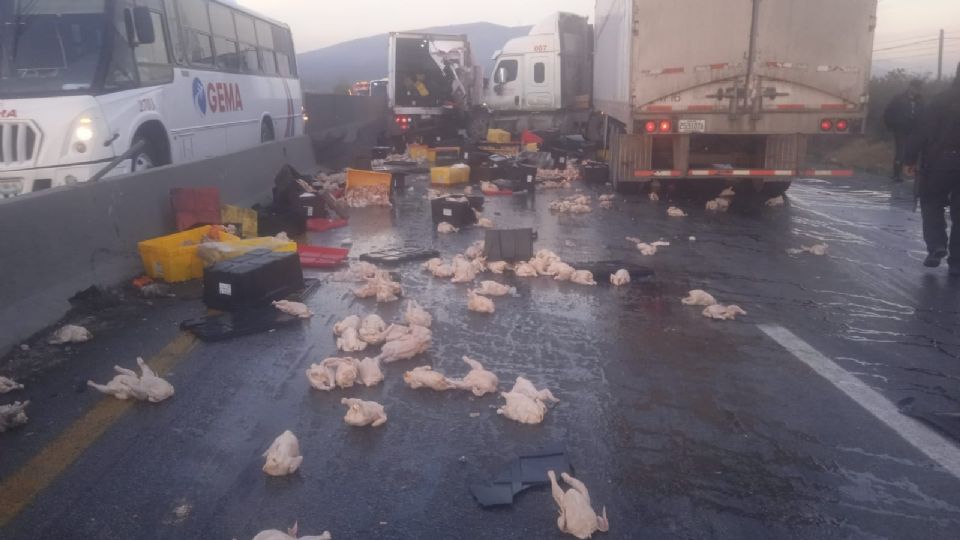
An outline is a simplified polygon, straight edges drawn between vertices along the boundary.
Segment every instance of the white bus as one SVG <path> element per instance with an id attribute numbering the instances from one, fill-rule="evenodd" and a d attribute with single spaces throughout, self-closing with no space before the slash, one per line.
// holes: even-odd
<path id="1" fill-rule="evenodd" d="M 145 145 L 110 174 L 116 174 L 226 154 L 265 142 L 294 136 L 303 132 L 302 97 L 290 27 L 230 4 L 214 0 L 1 0 L 0 5 L 0 198 L 62 185 L 85 181 L 142 140 Z"/>

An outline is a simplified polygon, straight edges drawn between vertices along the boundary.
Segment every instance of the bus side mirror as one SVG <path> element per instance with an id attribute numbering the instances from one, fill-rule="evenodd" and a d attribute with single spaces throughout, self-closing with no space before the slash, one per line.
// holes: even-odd
<path id="1" fill-rule="evenodd" d="M 153 44 L 156 40 L 155 30 L 151 13 L 149 9 L 145 7 L 133 7 L 133 21 L 138 44 Z"/>

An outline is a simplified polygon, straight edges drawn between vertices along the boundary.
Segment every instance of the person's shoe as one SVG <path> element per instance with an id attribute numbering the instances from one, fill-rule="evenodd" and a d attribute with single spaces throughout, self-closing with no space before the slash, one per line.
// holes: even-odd
<path id="1" fill-rule="evenodd" d="M 938 250 L 928 255 L 924 262 L 924 266 L 930 268 L 936 268 L 940 266 L 942 262 L 942 259 L 946 257 L 948 253 L 946 250 Z"/>

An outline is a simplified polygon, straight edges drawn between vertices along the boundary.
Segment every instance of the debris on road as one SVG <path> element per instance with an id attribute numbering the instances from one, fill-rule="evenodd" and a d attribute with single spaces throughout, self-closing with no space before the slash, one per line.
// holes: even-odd
<path id="1" fill-rule="evenodd" d="M 549 206 L 549 210 L 555 212 L 560 213 L 581 214 L 590 213 L 594 210 L 590 206 L 591 199 L 584 195 L 576 195 L 560 200 L 551 202 Z"/>
<path id="2" fill-rule="evenodd" d="M 495 274 L 503 274 L 506 270 L 510 268 L 510 264 L 505 261 L 494 261 L 496 262 L 487 263 L 487 267 L 489 271 Z"/>
<path id="3" fill-rule="evenodd" d="M 262 469 L 265 473 L 271 476 L 285 476 L 294 473 L 302 465 L 303 458 L 300 452 L 299 442 L 297 438 L 291 431 L 287 430 L 275 439 L 263 456 L 267 459 Z"/>
<path id="4" fill-rule="evenodd" d="M 628 285 L 631 281 L 631 277 L 629 273 L 626 269 L 622 269 L 613 274 L 610 276 L 610 280 L 611 284 L 618 287 Z"/>
<path id="5" fill-rule="evenodd" d="M 669 207 L 667 211 L 668 216 L 673 217 L 686 217 L 689 215 L 682 210 L 676 207 Z"/>
<path id="6" fill-rule="evenodd" d="M 485 369 L 481 363 L 466 356 L 461 359 L 472 369 L 461 379 L 454 379 L 450 381 L 459 389 L 471 391 L 476 397 L 481 397 L 489 393 L 495 393 L 499 384 L 499 379 L 495 374 Z"/>
<path id="7" fill-rule="evenodd" d="M 409 300 L 404 316 L 404 322 L 412 326 L 418 326 L 426 328 L 430 328 L 432 324 L 432 316 L 425 310 L 415 300 Z"/>
<path id="8" fill-rule="evenodd" d="M 494 228 L 495 226 L 494 222 L 488 218 L 480 217 L 478 221 L 477 225 L 482 228 Z"/>
<path id="9" fill-rule="evenodd" d="M 364 318 L 358 333 L 358 337 L 367 344 L 376 346 L 383 343 L 383 336 L 387 326 L 381 317 L 375 314 L 371 314 Z"/>
<path id="10" fill-rule="evenodd" d="M 597 515 L 592 507 L 588 490 L 583 483 L 565 472 L 561 472 L 561 479 L 572 488 L 564 492 L 557 482 L 555 471 L 551 470 L 547 473 L 550 480 L 552 495 L 559 508 L 560 515 L 557 519 L 558 528 L 563 532 L 570 534 L 582 540 L 590 539 L 595 532 L 606 532 L 610 529 L 605 507 L 603 509 L 601 515 Z"/>
<path id="11" fill-rule="evenodd" d="M 346 405 L 348 409 L 343 421 L 349 425 L 357 427 L 364 427 L 366 426 L 377 427 L 387 422 L 387 416 L 383 406 L 375 402 L 351 398 L 341 398 L 341 404 Z"/>
<path id="12" fill-rule="evenodd" d="M 479 313 L 492 314 L 495 312 L 495 303 L 490 299 L 480 295 L 474 290 L 468 290 L 468 310 Z"/>
<path id="13" fill-rule="evenodd" d="M 738 315 L 747 315 L 747 312 L 738 306 L 735 305 L 725 306 L 719 304 L 715 304 L 707 307 L 702 313 L 704 317 L 710 318 L 716 320 L 735 320 Z"/>
<path id="14" fill-rule="evenodd" d="M 455 272 L 453 266 L 444 262 L 441 258 L 435 258 L 424 263 L 423 268 L 432 273 L 434 277 L 445 279 L 453 277 Z"/>
<path id="15" fill-rule="evenodd" d="M 730 205 L 730 200 L 725 198 L 719 197 L 706 203 L 706 210 L 716 212 L 725 212 L 729 209 Z"/>
<path id="16" fill-rule="evenodd" d="M 298 537 L 298 526 L 296 523 L 285 533 L 278 530 L 268 530 L 258 533 L 252 540 L 332 540 L 331 532 L 325 530 L 320 536 L 308 536 Z"/>
<path id="17" fill-rule="evenodd" d="M 401 336 L 397 339 L 385 343 L 377 359 L 386 363 L 390 363 L 401 360 L 411 359 L 416 356 L 425 352 L 429 347 L 432 342 L 432 332 L 427 328 L 416 326 L 412 326 L 409 333 Z"/>
<path id="18" fill-rule="evenodd" d="M 494 506 L 511 505 L 515 496 L 524 491 L 537 486 L 546 486 L 549 482 L 548 471 L 572 472 L 572 468 L 567 458 L 563 447 L 559 445 L 550 445 L 533 452 L 525 453 L 505 464 L 490 482 L 470 485 L 470 492 L 479 504 L 485 508 Z"/>
<path id="19" fill-rule="evenodd" d="M 350 327 L 345 329 L 341 336 L 336 341 L 336 345 L 339 350 L 346 352 L 362 352 L 367 348 L 368 344 L 360 339 L 358 330 L 354 328 Z"/>
<path id="20" fill-rule="evenodd" d="M 397 301 L 403 294 L 402 287 L 397 283 L 393 281 L 389 272 L 381 271 L 377 271 L 373 278 L 368 278 L 366 285 L 354 291 L 355 296 L 362 299 L 371 298 L 375 297 L 378 303 L 387 303 Z"/>
<path id="21" fill-rule="evenodd" d="M 331 276 L 331 280 L 337 282 L 351 282 L 358 283 L 374 277 L 379 270 L 375 265 L 368 262 L 359 261 L 351 264 L 349 269 L 338 272 Z"/>
<path id="22" fill-rule="evenodd" d="M 358 363 L 359 379 L 362 384 L 367 387 L 371 387 L 376 386 L 384 380 L 384 375 L 381 369 L 380 361 L 375 358 L 365 358 Z"/>
<path id="23" fill-rule="evenodd" d="M 379 186 L 366 186 L 356 187 L 348 189 L 345 195 L 345 199 L 349 207 L 357 209 L 371 207 L 391 207 L 390 196 L 390 186 L 377 185 Z"/>
<path id="24" fill-rule="evenodd" d="M 307 378 L 315 389 L 323 391 L 329 391 L 337 387 L 344 389 L 352 387 L 360 376 L 360 362 L 353 358 L 327 358 L 319 364 L 313 364 L 306 371 Z"/>
<path id="25" fill-rule="evenodd" d="M 361 323 L 360 316 L 352 315 L 335 324 L 333 329 L 335 336 L 341 336 L 347 329 L 352 328 L 355 330 L 359 330 Z"/>
<path id="26" fill-rule="evenodd" d="M 75 325 L 65 325 L 59 329 L 48 339 L 48 344 L 54 345 L 84 343 L 93 339 L 93 334 L 84 327 Z"/>
<path id="27" fill-rule="evenodd" d="M 558 261 L 551 264 L 547 270 L 548 274 L 552 274 L 555 281 L 560 281 L 562 282 L 571 280 L 576 271 L 574 267 L 566 263 Z"/>
<path id="28" fill-rule="evenodd" d="M 517 377 L 513 388 L 508 392 L 501 393 L 502 397 L 506 400 L 506 404 L 497 409 L 497 413 L 517 422 L 528 424 L 538 424 L 542 422 L 547 410 L 546 402 L 559 402 L 548 389 L 537 390 L 530 381 L 522 377 Z"/>
<path id="29" fill-rule="evenodd" d="M 517 277 L 526 278 L 534 278 L 539 276 L 539 274 L 534 266 L 527 262 L 518 262 L 514 267 L 514 272 Z"/>
<path id="30" fill-rule="evenodd" d="M 499 297 L 516 294 L 516 288 L 507 286 L 494 281 L 482 281 L 479 288 L 474 290 L 478 295 L 490 297 Z"/>
<path id="31" fill-rule="evenodd" d="M 11 379 L 6 377 L 0 376 L 0 394 L 4 394 L 16 390 L 23 389 L 24 386 Z"/>
<path id="32" fill-rule="evenodd" d="M 824 256 L 828 253 L 829 246 L 824 243 L 809 246 L 803 245 L 798 249 L 790 248 L 792 249 L 787 249 L 787 253 L 791 255 L 799 255 L 804 253 L 808 253 L 817 256 Z"/>
<path id="33" fill-rule="evenodd" d="M 649 200 L 653 202 L 659 202 L 660 198 L 657 192 L 650 192 L 648 196 Z"/>
<path id="34" fill-rule="evenodd" d="M 87 385 L 105 394 L 110 394 L 121 400 L 133 399 L 141 401 L 149 401 L 153 403 L 158 403 L 167 399 L 174 394 L 174 387 L 168 382 L 155 374 L 142 358 L 136 358 L 142 373 L 140 377 L 133 371 L 116 365 L 114 369 L 118 374 L 106 385 L 98 385 L 92 381 L 87 381 Z"/>
<path id="35" fill-rule="evenodd" d="M 763 204 L 768 207 L 781 207 L 785 205 L 785 200 L 783 196 L 777 196 L 779 197 L 772 198 L 768 200 Z"/>
<path id="36" fill-rule="evenodd" d="M 736 194 L 732 187 L 726 187 L 718 196 L 718 197 L 723 198 L 730 198 L 735 196 Z"/>
<path id="37" fill-rule="evenodd" d="M 293 302 L 285 300 L 281 300 L 271 303 L 280 311 L 288 315 L 303 319 L 309 319 L 314 315 L 310 309 L 305 304 L 297 302 Z"/>
<path id="38" fill-rule="evenodd" d="M 585 270 L 579 270 L 574 272 L 570 278 L 570 282 L 581 285 L 593 286 L 597 285 L 592 272 Z"/>
<path id="39" fill-rule="evenodd" d="M 170 285 L 165 283 L 150 283 L 139 288 L 139 293 L 142 298 L 149 299 L 172 298 L 176 297 Z"/>
<path id="40" fill-rule="evenodd" d="M 25 412 L 26 407 L 30 404 L 30 401 L 23 402 L 18 401 L 7 405 L 0 405 L 0 433 L 19 426 L 24 425 L 28 422 L 28 418 Z"/>
<path id="41" fill-rule="evenodd" d="M 433 371 L 431 366 L 420 366 L 404 373 L 403 378 L 404 382 L 412 389 L 428 388 L 437 391 L 444 391 L 457 388 L 455 384 L 441 373 Z"/>
<path id="42" fill-rule="evenodd" d="M 437 232 L 441 234 L 451 234 L 459 232 L 459 229 L 450 224 L 446 222 L 441 222 L 437 228 Z"/>
<path id="43" fill-rule="evenodd" d="M 483 253 L 484 253 L 485 243 L 483 240 L 479 240 L 470 245 L 464 253 L 464 255 L 467 259 L 472 260 L 482 257 Z"/>
<path id="44" fill-rule="evenodd" d="M 451 280 L 452 283 L 469 283 L 475 280 L 477 272 L 473 264 L 460 254 L 454 257 L 452 268 L 453 266 L 454 274 Z"/>
<path id="45" fill-rule="evenodd" d="M 693 290 L 688 293 L 688 296 L 682 299 L 681 301 L 684 305 L 693 306 L 710 306 L 718 304 L 714 297 L 705 291 L 701 290 Z"/>

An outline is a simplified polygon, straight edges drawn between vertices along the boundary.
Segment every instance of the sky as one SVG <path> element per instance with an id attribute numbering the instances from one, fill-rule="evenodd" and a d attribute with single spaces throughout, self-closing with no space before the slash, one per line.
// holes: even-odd
<path id="1" fill-rule="evenodd" d="M 556 11 L 567 11 L 590 15 L 593 10 L 595 0 L 242 0 L 233 1 L 291 25 L 298 51 L 302 52 L 353 39 L 387 32 L 473 22 L 489 22 L 510 26 L 532 25 Z M 920 71 L 935 69 L 937 42 L 924 40 L 937 38 L 938 29 L 945 28 L 948 39 L 945 46 L 947 71 L 952 72 L 960 58 L 960 0 L 880 0 L 876 44 L 877 51 L 875 57 L 878 65 L 886 69 L 901 66 Z"/>

